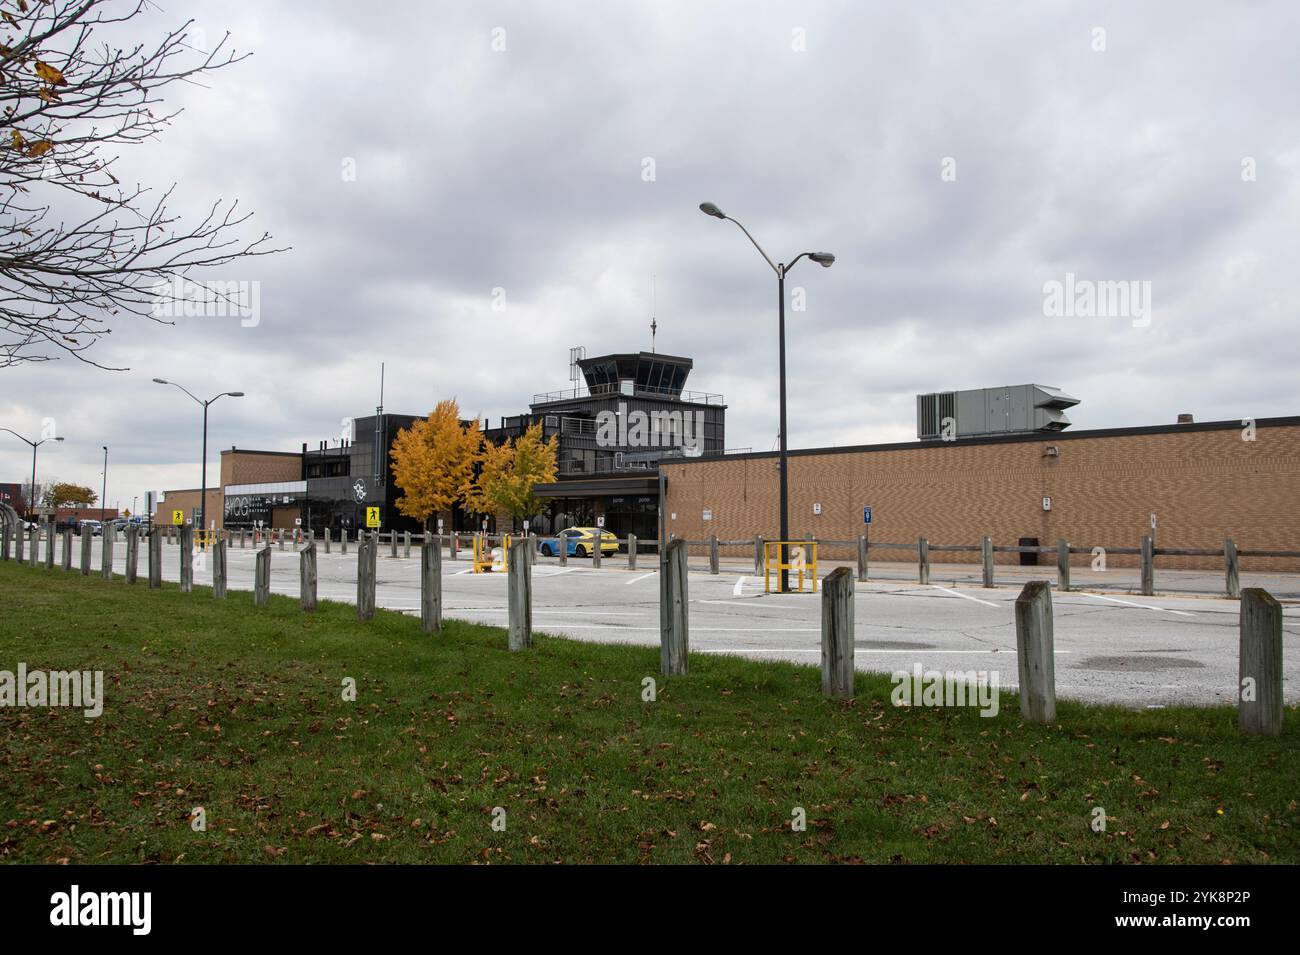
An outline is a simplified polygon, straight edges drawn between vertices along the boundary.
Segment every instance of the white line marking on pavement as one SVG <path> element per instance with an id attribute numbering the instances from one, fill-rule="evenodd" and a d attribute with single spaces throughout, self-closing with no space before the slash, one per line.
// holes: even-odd
<path id="1" fill-rule="evenodd" d="M 970 596 L 955 590 L 936 585 L 933 588 L 953 595 L 959 597 L 991 607 L 999 608 L 999 604 Z"/>
<path id="2" fill-rule="evenodd" d="M 1102 600 L 1133 607 L 1157 611 L 1161 611 L 1184 616 L 1195 616 L 1195 613 L 1170 609 L 1152 605 L 1147 605 L 1091 593 L 1080 592 L 1081 596 Z"/>
<path id="3" fill-rule="evenodd" d="M 642 612 L 598 611 L 581 611 L 562 609 L 551 610 L 545 609 L 534 609 L 530 612 L 535 615 L 544 614 L 579 616 L 626 616 L 631 617 L 646 616 L 653 612 L 649 610 Z M 466 607 L 464 608 L 445 608 L 446 612 L 468 612 L 505 614 L 509 612 L 507 608 Z"/>
<path id="4" fill-rule="evenodd" d="M 645 579 L 656 576 L 656 572 L 651 572 L 636 577 L 625 582 L 626 585 L 630 585 Z"/>
<path id="5" fill-rule="evenodd" d="M 747 578 L 745 575 L 740 575 L 737 579 L 733 591 L 733 595 L 738 596 L 742 595 L 744 583 Z"/>

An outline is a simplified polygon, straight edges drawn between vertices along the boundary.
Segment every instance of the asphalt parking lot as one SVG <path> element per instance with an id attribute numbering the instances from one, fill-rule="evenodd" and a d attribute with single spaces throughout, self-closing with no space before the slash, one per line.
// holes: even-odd
<path id="1" fill-rule="evenodd" d="M 1232 704 L 1237 677 L 1238 603 L 1206 594 L 1147 597 L 1109 592 L 1054 593 L 1057 691 L 1061 697 L 1133 707 Z M 927 671 L 996 671 L 1001 688 L 1013 689 L 1017 681 L 1013 603 L 1020 590 L 1018 579 L 990 590 L 939 574 L 928 587 L 904 580 L 877 580 L 856 584 L 856 664 L 859 670 L 909 673 L 917 662 Z M 693 569 L 689 576 L 691 652 L 726 653 L 818 665 L 820 660 L 820 599 L 810 594 L 764 595 L 762 579 L 741 562 L 729 562 L 718 576 Z M 571 559 L 566 567 L 541 559 L 534 568 L 534 631 L 590 641 L 659 645 L 656 557 L 642 554 L 638 570 L 627 570 L 625 555 L 593 570 L 590 560 Z M 505 573 L 472 574 L 468 560 L 450 561 L 443 557 L 444 616 L 497 625 L 507 621 Z M 419 549 L 409 558 L 390 558 L 384 545 L 377 564 L 376 604 L 391 610 L 419 613 Z M 331 555 L 318 550 L 318 594 L 321 599 L 355 602 L 356 550 L 342 556 L 336 544 Z M 1300 605 L 1289 603 L 1284 608 L 1284 690 L 1287 703 L 1300 703 Z M 296 596 L 299 585 L 298 559 L 292 547 L 272 551 L 272 592 Z M 231 591 L 252 591 L 254 549 L 228 550 L 228 578 Z M 164 579 L 179 578 L 179 549 L 174 545 L 163 545 Z M 123 572 L 125 547 L 120 541 L 114 550 L 115 568 Z M 210 583 L 210 572 L 201 566 L 195 573 L 196 583 Z M 99 571 L 99 539 L 95 539 L 92 568 Z M 1041 568 L 1040 578 L 1053 579 L 1053 568 Z M 147 572 L 143 546 L 139 572 Z"/>

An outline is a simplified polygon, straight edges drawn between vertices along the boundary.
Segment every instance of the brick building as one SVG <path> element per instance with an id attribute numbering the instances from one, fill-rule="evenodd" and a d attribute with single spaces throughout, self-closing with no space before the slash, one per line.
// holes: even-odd
<path id="1" fill-rule="evenodd" d="M 233 448 L 221 451 L 217 481 L 206 490 L 206 510 L 208 523 L 218 529 L 224 528 L 228 501 L 261 497 L 274 501 L 273 509 L 282 522 L 268 525 L 278 527 L 292 527 L 299 512 L 297 505 L 283 499 L 292 495 L 278 490 L 287 482 L 300 482 L 302 477 L 302 457 L 301 453 L 250 450 Z M 198 524 L 201 499 L 200 488 L 166 490 L 159 495 L 152 518 L 155 523 L 171 525 L 173 510 L 185 511 L 187 523 Z"/>
<path id="2" fill-rule="evenodd" d="M 1155 515 L 1157 547 L 1218 548 L 1230 536 L 1241 549 L 1300 550 L 1300 417 L 1258 419 L 1251 430 L 1234 421 L 1053 433 L 1030 433 L 789 452 L 789 509 L 792 538 L 851 541 L 864 532 L 863 506 L 873 507 L 870 540 L 908 544 L 925 535 L 933 544 L 975 544 L 988 533 L 997 545 L 1016 544 L 1023 538 L 1049 545 L 1064 537 L 1074 546 L 1137 547 Z M 779 519 L 779 482 L 775 452 L 663 461 L 667 482 L 666 531 L 695 541 L 715 534 L 721 539 L 775 538 Z M 1221 559 L 1161 557 L 1161 567 L 1221 569 Z M 1258 558 L 1247 565 L 1256 570 L 1300 570 L 1300 560 Z M 878 551 L 871 560 L 915 560 L 907 551 Z M 932 555 L 936 561 L 977 561 L 978 554 L 944 553 Z M 1133 566 L 1137 558 L 1118 554 L 1107 558 L 1113 566 Z M 996 554 L 998 562 L 1018 562 L 1017 554 Z"/>

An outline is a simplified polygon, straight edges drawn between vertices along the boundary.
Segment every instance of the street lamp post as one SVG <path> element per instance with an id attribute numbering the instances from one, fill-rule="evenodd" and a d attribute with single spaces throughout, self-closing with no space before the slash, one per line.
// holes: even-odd
<path id="1" fill-rule="evenodd" d="M 828 269 L 836 261 L 833 254 L 822 252 L 802 252 L 788 263 L 774 263 L 743 225 L 724 213 L 712 202 L 703 202 L 699 207 L 705 214 L 719 219 L 731 221 L 744 233 L 778 277 L 779 310 L 778 315 L 779 355 L 779 454 L 780 544 L 781 563 L 779 592 L 788 592 L 788 571 L 785 566 L 785 542 L 789 537 L 788 502 L 788 464 L 785 331 L 785 298 L 784 283 L 786 275 L 800 259 L 806 257 Z"/>
<path id="2" fill-rule="evenodd" d="M 48 439 L 33 442 L 29 439 L 8 428 L 0 428 L 0 431 L 5 431 L 25 442 L 32 447 L 32 466 L 30 490 L 27 505 L 27 520 L 30 522 L 34 512 L 34 499 L 36 495 L 36 449 Z M 57 436 L 52 439 L 59 443 L 65 439 L 61 436 Z"/>
<path id="3" fill-rule="evenodd" d="M 205 401 L 198 398 L 182 386 L 176 383 L 159 378 L 153 378 L 154 383 L 176 386 L 203 407 L 203 423 L 201 481 L 200 504 L 200 521 L 205 543 L 207 530 L 206 517 L 206 475 L 207 441 L 208 407 L 222 396 L 237 397 L 243 397 L 244 393 L 239 391 L 223 392 Z"/>

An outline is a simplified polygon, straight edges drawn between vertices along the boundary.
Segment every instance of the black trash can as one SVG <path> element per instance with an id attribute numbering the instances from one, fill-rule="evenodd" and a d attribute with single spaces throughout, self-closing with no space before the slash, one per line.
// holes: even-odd
<path id="1" fill-rule="evenodd" d="M 1022 552 L 1019 554 L 1021 566 L 1037 566 L 1039 562 L 1039 552 Z M 1039 539 L 1035 537 L 1021 537 L 1018 542 L 1020 547 L 1035 547 L 1039 546 Z"/>

